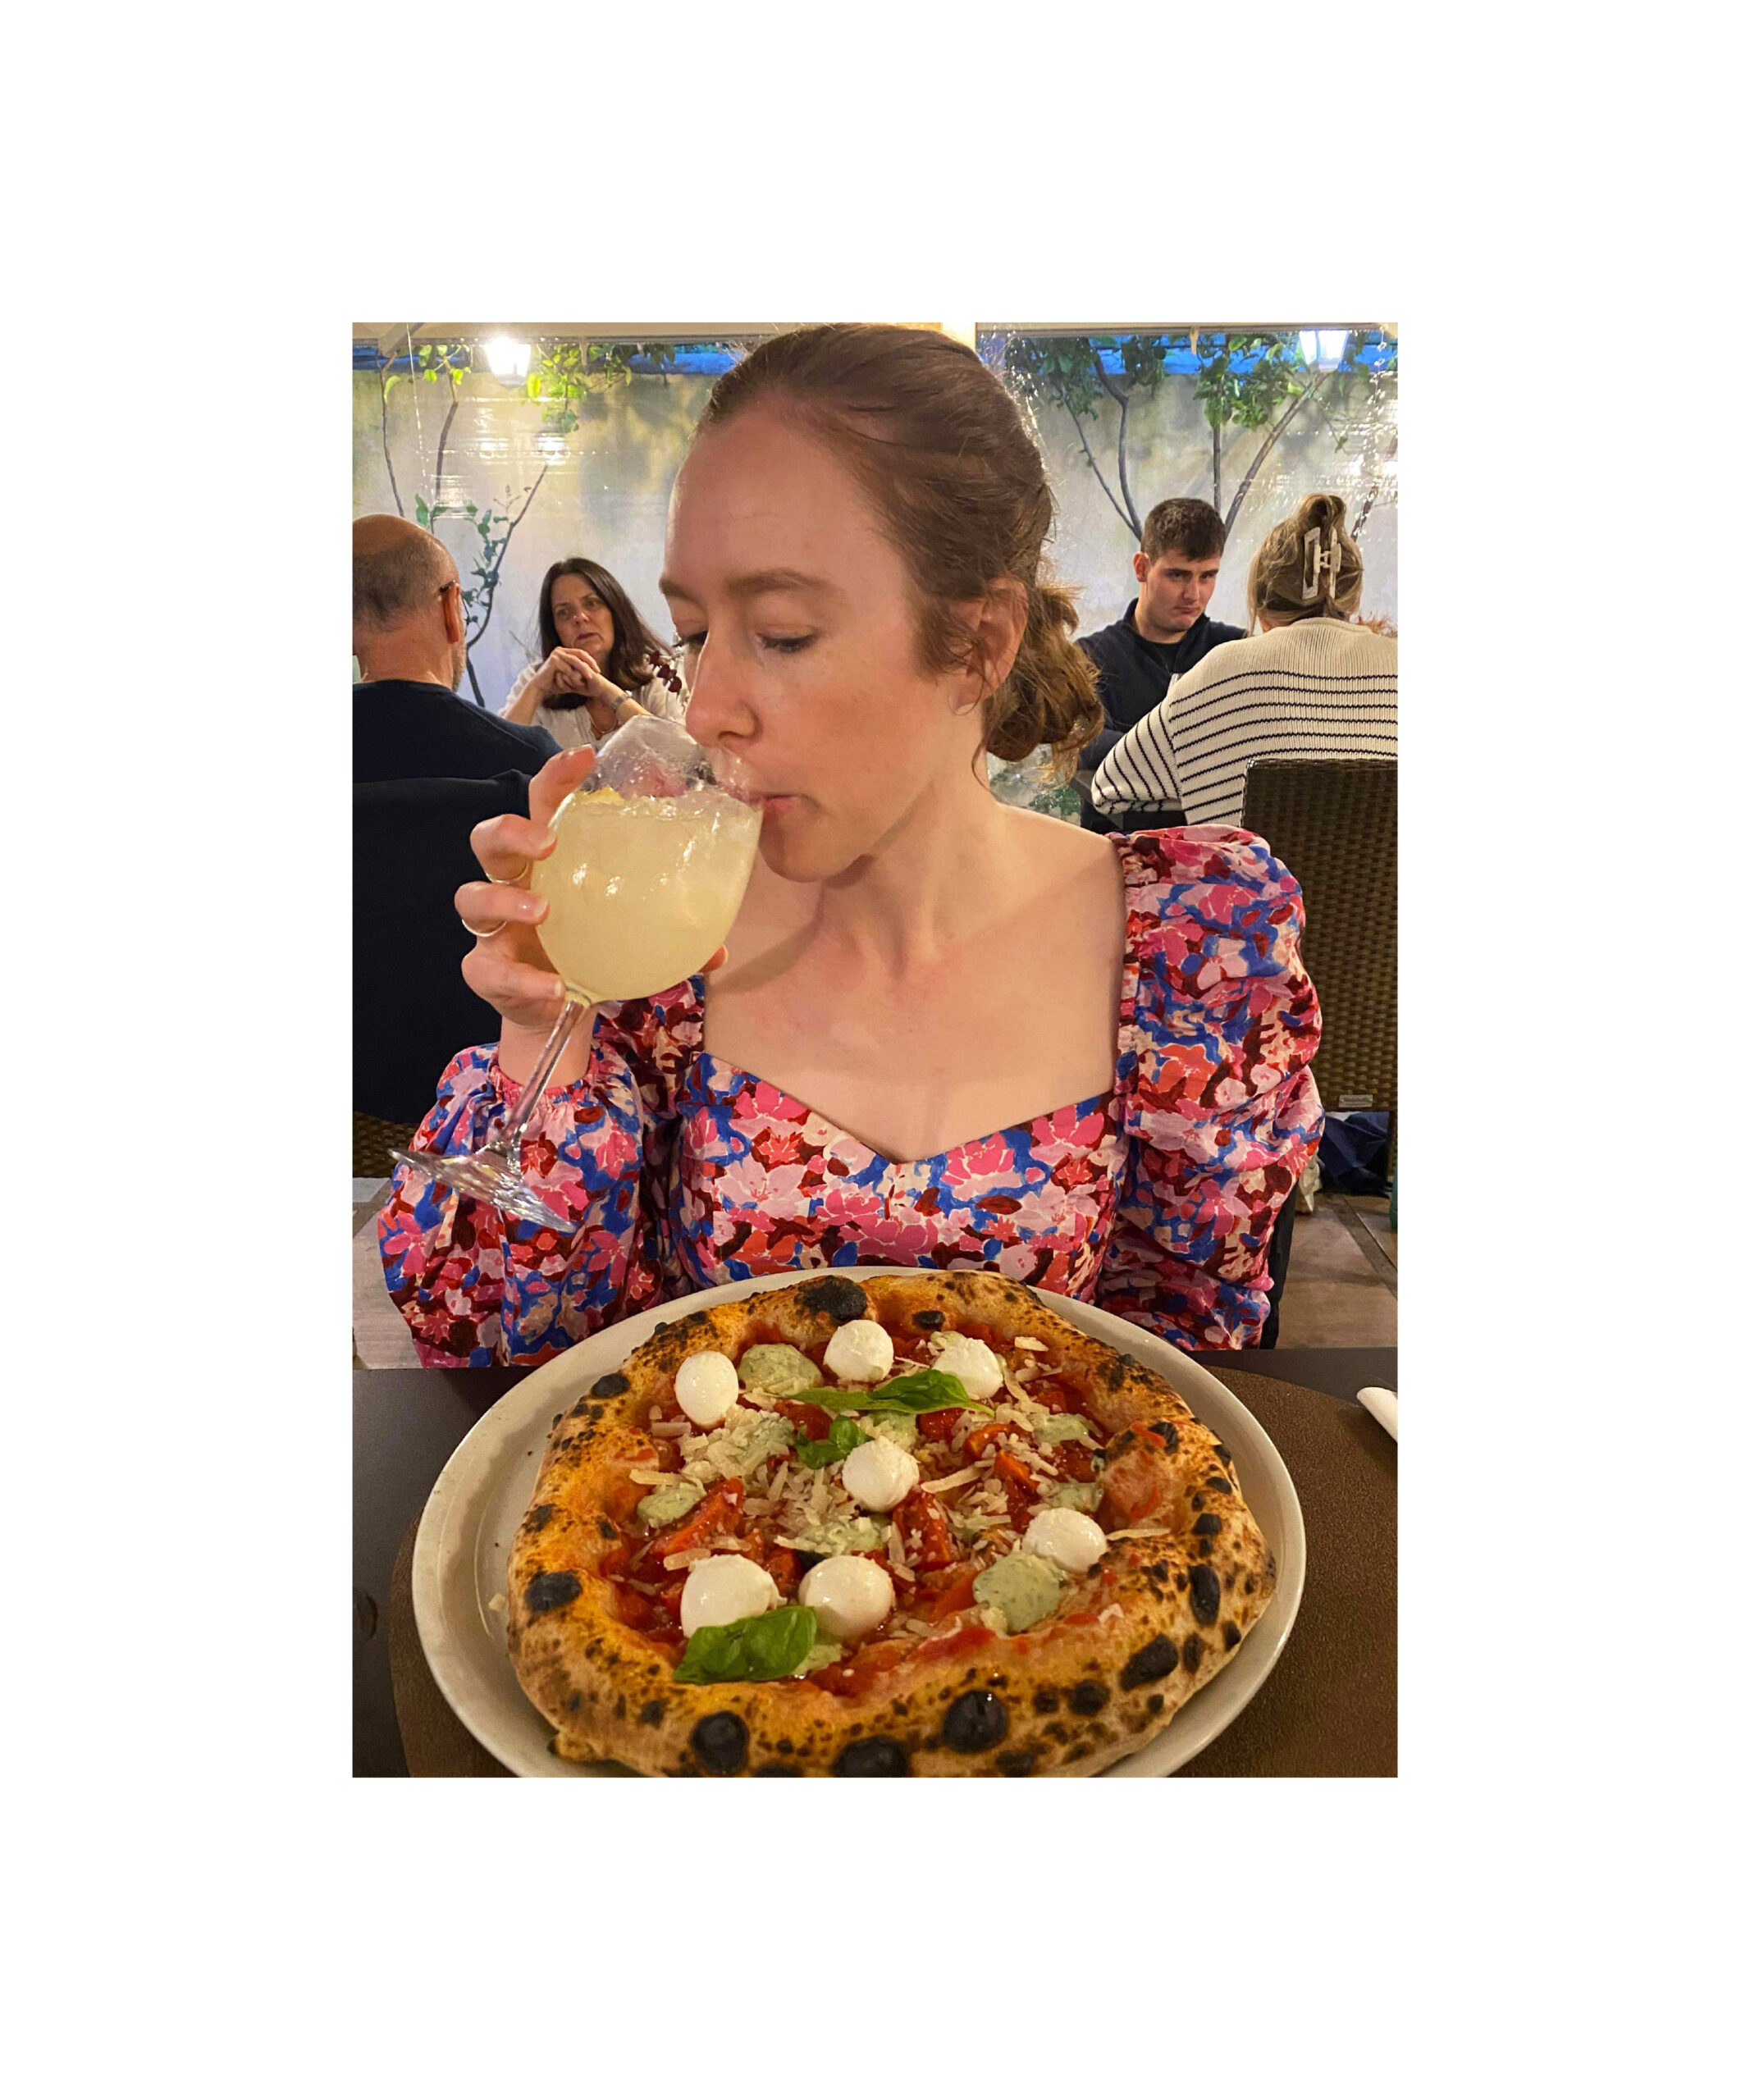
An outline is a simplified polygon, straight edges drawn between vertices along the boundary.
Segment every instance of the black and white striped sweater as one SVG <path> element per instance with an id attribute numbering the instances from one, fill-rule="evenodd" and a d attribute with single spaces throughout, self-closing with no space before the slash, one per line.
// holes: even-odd
<path id="1" fill-rule="evenodd" d="M 1218 647 L 1170 687 L 1161 705 L 1127 732 L 1099 767 L 1091 786 L 1095 806 L 1111 817 L 1154 804 L 1181 808 L 1189 824 L 1240 823 L 1248 765 L 1259 758 L 1396 758 L 1397 641 L 1346 622 L 1309 619 Z"/>

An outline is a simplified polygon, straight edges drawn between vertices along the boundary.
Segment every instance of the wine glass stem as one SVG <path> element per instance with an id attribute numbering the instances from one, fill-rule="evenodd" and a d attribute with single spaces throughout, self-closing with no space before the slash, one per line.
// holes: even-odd
<path id="1" fill-rule="evenodd" d="M 524 1130 L 537 1113 L 551 1075 L 567 1047 L 579 1019 L 589 1009 L 592 1001 L 568 993 L 564 1007 L 555 1025 L 535 1069 L 523 1086 L 514 1115 L 487 1148 L 501 1156 L 520 1172 L 520 1144 Z"/>

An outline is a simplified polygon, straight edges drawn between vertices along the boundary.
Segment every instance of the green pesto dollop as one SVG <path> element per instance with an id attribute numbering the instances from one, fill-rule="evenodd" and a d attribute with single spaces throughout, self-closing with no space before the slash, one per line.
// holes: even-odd
<path id="1" fill-rule="evenodd" d="M 759 1344 L 747 1349 L 737 1367 L 742 1384 L 784 1398 L 823 1384 L 823 1373 L 802 1351 L 784 1344 Z"/>
<path id="2" fill-rule="evenodd" d="M 1071 1509 L 1090 1513 L 1098 1505 L 1103 1493 L 1103 1486 L 1099 1481 L 1086 1482 L 1067 1481 L 1055 1484 L 1045 1498 L 1046 1506 Z"/>
<path id="3" fill-rule="evenodd" d="M 678 1521 L 701 1499 L 703 1489 L 693 1481 L 678 1477 L 661 1483 L 642 1498 L 637 1504 L 637 1515 L 640 1521 L 654 1528 Z"/>
<path id="4" fill-rule="evenodd" d="M 974 1596 L 980 1605 L 1000 1612 L 1010 1634 L 1022 1632 L 1048 1615 L 1059 1602 L 1067 1579 L 1054 1564 L 1039 1556 L 1019 1551 L 1012 1553 L 981 1572 L 973 1581 Z"/>
<path id="5" fill-rule="evenodd" d="M 784 1417 L 756 1408 L 733 1407 L 718 1427 L 708 1432 L 705 1455 L 724 1477 L 747 1477 L 765 1460 L 791 1449 L 795 1441 L 796 1430 Z"/>
<path id="6" fill-rule="evenodd" d="M 1040 1441 L 1049 1445 L 1073 1440 L 1091 1443 L 1096 1442 L 1096 1434 L 1092 1425 L 1080 1414 L 1047 1412 L 1038 1429 Z"/>
<path id="7" fill-rule="evenodd" d="M 920 1440 L 920 1431 L 916 1418 L 912 1415 L 884 1412 L 857 1415 L 853 1419 L 870 1435 L 891 1442 L 907 1451 L 914 1449 Z"/>
<path id="8" fill-rule="evenodd" d="M 885 1541 L 889 1526 L 868 1517 L 847 1520 L 834 1520 L 812 1524 L 794 1535 L 801 1550 L 827 1558 L 835 1554 L 877 1551 Z"/>

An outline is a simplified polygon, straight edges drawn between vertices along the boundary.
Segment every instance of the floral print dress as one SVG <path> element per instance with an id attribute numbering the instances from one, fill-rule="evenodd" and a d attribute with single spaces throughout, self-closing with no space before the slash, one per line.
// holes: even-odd
<path id="1" fill-rule="evenodd" d="M 1268 1308 L 1267 1249 L 1275 1217 L 1317 1144 L 1323 1117 L 1309 1065 L 1318 1042 L 1318 1007 L 1299 952 L 1304 916 L 1298 886 L 1260 838 L 1241 829 L 1208 827 L 1111 838 L 1124 867 L 1127 938 L 1113 1089 L 923 1160 L 891 1162 L 791 1095 L 703 1048 L 705 979 L 597 1011 L 589 1069 L 571 1087 L 555 1089 L 522 1147 L 524 1177 L 575 1230 L 567 1235 L 505 1217 L 403 1166 L 377 1223 L 387 1284 L 428 1366 L 536 1365 L 606 1324 L 695 1290 L 779 1272 L 852 1264 L 994 1269 L 1017 1281 L 1096 1303 L 1189 1349 L 1254 1344 Z M 445 1153 L 477 1149 L 519 1091 L 487 1046 L 462 1052 L 447 1069 L 414 1148 Z"/>

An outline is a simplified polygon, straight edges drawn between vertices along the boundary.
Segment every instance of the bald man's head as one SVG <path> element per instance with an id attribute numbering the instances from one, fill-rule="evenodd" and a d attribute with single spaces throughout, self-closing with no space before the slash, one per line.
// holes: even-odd
<path id="1" fill-rule="evenodd" d="M 353 535 L 354 626 L 369 632 L 387 632 L 427 612 L 445 585 L 458 580 L 454 562 L 434 536 L 398 516 L 376 514 L 354 521 Z"/>
<path id="2" fill-rule="evenodd" d="M 407 676 L 409 660 L 429 664 L 428 678 L 441 673 L 452 687 L 459 684 L 465 667 L 465 641 L 457 571 L 452 558 L 435 536 L 398 515 L 373 514 L 355 519 L 353 528 L 353 647 L 368 677 Z M 374 670 L 372 663 L 395 664 L 391 671 Z"/>

